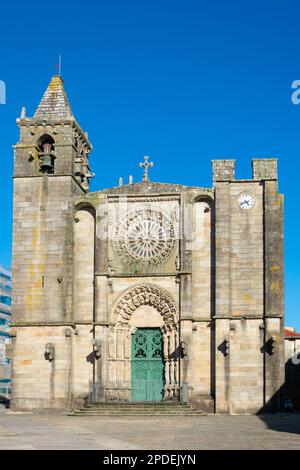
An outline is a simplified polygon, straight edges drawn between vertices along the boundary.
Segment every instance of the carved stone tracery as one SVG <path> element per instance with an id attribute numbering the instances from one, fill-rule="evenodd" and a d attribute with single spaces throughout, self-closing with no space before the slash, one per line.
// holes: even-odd
<path id="1" fill-rule="evenodd" d="M 113 244 L 115 252 L 122 258 L 128 259 L 134 261 L 138 261 L 150 263 L 163 263 L 170 257 L 173 252 L 176 245 L 176 240 L 174 223 L 166 213 L 159 209 L 154 209 L 150 207 L 143 206 L 127 212 L 125 215 L 120 216 L 114 227 L 113 234 Z"/>

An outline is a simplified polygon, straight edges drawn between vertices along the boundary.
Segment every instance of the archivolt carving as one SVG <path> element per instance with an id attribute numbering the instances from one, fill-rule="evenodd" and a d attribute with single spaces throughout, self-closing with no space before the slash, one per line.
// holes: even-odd
<path id="1" fill-rule="evenodd" d="M 157 309 L 158 312 L 163 316 L 165 332 L 176 329 L 178 321 L 178 314 L 175 302 L 166 290 L 160 287 L 147 283 L 141 283 L 129 288 L 124 292 L 115 305 L 114 312 L 117 318 L 117 325 L 128 324 L 132 314 L 136 309 L 143 305 L 149 305 Z"/>

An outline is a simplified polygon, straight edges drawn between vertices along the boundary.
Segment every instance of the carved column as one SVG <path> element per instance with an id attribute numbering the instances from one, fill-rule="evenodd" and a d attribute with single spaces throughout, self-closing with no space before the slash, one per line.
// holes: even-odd
<path id="1" fill-rule="evenodd" d="M 169 399 L 178 396 L 178 384 L 179 366 L 177 354 L 178 342 L 178 334 L 175 327 L 166 330 L 166 327 L 163 328 L 164 336 L 164 351 L 165 373 L 165 399 Z"/>
<path id="2" fill-rule="evenodd" d="M 164 394 L 164 398 L 169 398 L 170 392 L 170 371 L 169 350 L 169 335 L 167 330 L 166 332 L 164 327 L 164 352 L 165 372 L 165 379 Z"/>
<path id="3" fill-rule="evenodd" d="M 170 374 L 171 390 L 170 394 L 172 398 L 174 396 L 175 388 L 175 359 L 174 355 L 175 351 L 175 332 L 173 329 L 170 334 Z"/>

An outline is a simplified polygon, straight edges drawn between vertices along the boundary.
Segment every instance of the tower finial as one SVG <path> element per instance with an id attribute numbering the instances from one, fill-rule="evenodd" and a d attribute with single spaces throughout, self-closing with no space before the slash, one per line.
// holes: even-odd
<path id="1" fill-rule="evenodd" d="M 58 69 L 58 74 L 61 78 L 61 54 L 59 54 L 59 58 Z"/>
<path id="2" fill-rule="evenodd" d="M 150 161 L 149 160 L 150 157 L 148 156 L 144 156 L 144 162 L 139 163 L 139 167 L 140 167 L 144 169 L 142 182 L 143 181 L 149 181 L 148 173 L 148 169 L 153 167 L 154 165 L 154 163 Z"/>
<path id="3" fill-rule="evenodd" d="M 61 55 L 59 52 L 58 57 L 58 62 L 54 64 L 55 69 L 56 71 L 55 75 L 59 76 L 61 79 L 61 72 L 62 64 Z"/>

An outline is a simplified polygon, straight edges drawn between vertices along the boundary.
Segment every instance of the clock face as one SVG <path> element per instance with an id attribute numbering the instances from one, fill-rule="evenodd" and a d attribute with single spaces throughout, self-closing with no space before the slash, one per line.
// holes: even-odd
<path id="1" fill-rule="evenodd" d="M 255 199 L 251 194 L 247 193 L 243 193 L 239 195 L 238 200 L 238 204 L 241 209 L 245 210 L 249 210 L 253 208 L 255 204 Z"/>

